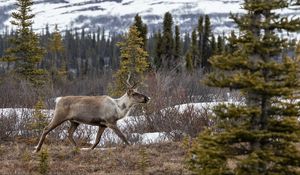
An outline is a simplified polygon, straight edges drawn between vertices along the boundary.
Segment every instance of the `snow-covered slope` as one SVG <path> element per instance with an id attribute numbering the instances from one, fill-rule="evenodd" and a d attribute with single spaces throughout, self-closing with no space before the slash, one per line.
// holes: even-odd
<path id="1" fill-rule="evenodd" d="M 16 128 L 18 128 L 20 121 L 25 119 L 26 121 L 34 115 L 34 109 L 24 108 L 0 108 L 0 117 L 12 119 L 16 117 L 15 123 L 14 124 Z M 210 110 L 217 105 L 222 104 L 230 104 L 233 102 L 205 102 L 203 103 L 193 103 L 177 105 L 170 108 L 177 110 L 180 114 L 187 110 L 199 111 Z M 137 133 L 131 133 L 131 137 L 137 138 L 139 143 L 145 144 L 161 142 L 170 140 L 165 132 L 155 132 L 153 133 L 145 133 L 141 134 Z M 118 127 L 125 131 L 129 124 L 134 126 L 136 121 L 134 118 L 138 117 L 140 122 L 146 119 L 144 116 L 127 116 L 117 122 Z M 110 129 L 106 129 L 104 133 L 100 143 L 101 145 L 110 142 L 120 142 L 120 139 Z M 87 132 L 91 132 L 90 139 L 91 143 L 93 143 L 96 137 L 97 127 L 93 126 L 90 126 Z M 47 117 L 50 122 L 53 115 L 54 110 L 42 110 L 41 112 Z M 67 134 L 63 132 L 61 135 L 61 138 L 65 138 Z M 168 110 L 168 108 L 161 110 L 163 111 Z M 235 102 L 236 105 L 240 103 Z"/>
<path id="2" fill-rule="evenodd" d="M 168 11 L 172 13 L 174 18 L 174 23 L 180 25 L 183 31 L 187 31 L 196 26 L 199 15 L 204 14 L 210 14 L 214 31 L 221 33 L 225 31 L 231 30 L 233 26 L 231 21 L 228 17 L 229 12 L 237 13 L 241 13 L 244 11 L 240 8 L 242 0 L 34 0 L 33 11 L 36 15 L 34 27 L 36 29 L 44 28 L 46 24 L 53 25 L 58 24 L 60 28 L 86 27 L 91 29 L 95 29 L 99 27 L 103 27 L 108 30 L 114 32 L 124 32 L 132 22 L 134 16 L 138 13 L 142 16 L 144 21 L 148 24 L 150 31 L 157 28 L 162 21 L 163 14 Z M 4 28 L 4 26 L 10 26 L 9 19 L 9 15 L 15 8 L 14 4 L 16 0 L 0 0 L 0 30 Z M 281 11 L 281 13 L 300 16 L 299 11 L 289 10 L 286 9 Z"/>

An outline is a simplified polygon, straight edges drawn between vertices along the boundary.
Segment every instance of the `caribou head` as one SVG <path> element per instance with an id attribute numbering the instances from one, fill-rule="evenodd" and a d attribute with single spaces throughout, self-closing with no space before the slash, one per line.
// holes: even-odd
<path id="1" fill-rule="evenodd" d="M 138 104 L 139 103 L 148 103 L 150 101 L 150 97 L 147 96 L 138 92 L 137 87 L 138 82 L 137 84 L 137 82 L 132 85 L 130 82 L 131 74 L 130 72 L 127 79 L 128 80 L 124 83 L 127 87 L 127 91 L 126 94 L 129 98 L 130 99 L 136 103 Z"/>

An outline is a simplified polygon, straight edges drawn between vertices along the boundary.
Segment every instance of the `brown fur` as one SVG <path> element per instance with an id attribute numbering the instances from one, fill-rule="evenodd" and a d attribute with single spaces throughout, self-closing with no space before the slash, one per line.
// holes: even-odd
<path id="1" fill-rule="evenodd" d="M 129 89 L 128 92 L 118 99 L 114 99 L 108 96 L 72 96 L 60 97 L 57 101 L 55 109 L 54 116 L 52 120 L 49 124 L 44 130 L 39 142 L 36 148 L 36 153 L 40 150 L 46 136 L 49 132 L 66 121 L 70 121 L 71 125 L 68 131 L 69 135 L 68 137 L 72 144 L 76 147 L 76 143 L 73 138 L 73 135 L 79 124 L 81 123 L 98 126 L 99 127 L 95 143 L 90 149 L 94 149 L 100 141 L 101 136 L 106 127 L 110 128 L 127 144 L 129 144 L 126 138 L 118 128 L 116 124 L 117 120 L 121 119 L 127 115 L 133 105 L 141 103 L 147 103 L 150 98 L 144 95 L 139 93 L 133 89 Z"/>

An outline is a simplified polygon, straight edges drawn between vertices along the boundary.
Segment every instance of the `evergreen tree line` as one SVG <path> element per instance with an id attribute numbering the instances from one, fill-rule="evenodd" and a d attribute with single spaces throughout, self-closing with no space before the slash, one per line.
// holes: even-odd
<path id="1" fill-rule="evenodd" d="M 38 68 L 42 70 L 47 70 L 53 81 L 65 74 L 70 79 L 86 76 L 95 76 L 103 73 L 117 70 L 120 65 L 120 49 L 117 43 L 124 40 L 124 34 L 107 33 L 104 28 L 100 28 L 96 31 L 92 32 L 86 29 L 67 29 L 62 32 L 58 30 L 57 25 L 51 33 L 48 24 L 37 37 L 41 48 L 45 48 L 41 52 L 43 58 L 38 63 Z M 198 69 L 209 70 L 208 58 L 215 54 L 220 54 L 229 49 L 230 44 L 225 45 L 225 36 L 214 36 L 211 29 L 210 19 L 208 15 L 200 16 L 198 26 L 190 33 L 181 34 L 180 29 L 178 25 L 174 26 L 173 18 L 171 13 L 167 12 L 164 17 L 162 30 L 149 34 L 147 30 L 147 25 L 143 23 L 141 17 L 138 15 L 135 16 L 134 23 L 144 44 L 142 45 L 148 53 L 148 60 L 152 69 L 156 71 L 160 70 L 175 71 L 179 71 L 186 70 L 191 72 Z M 0 58 L 5 57 L 8 53 L 9 48 L 13 45 L 12 40 L 19 32 L 12 30 L 10 31 L 6 30 L 0 37 Z M 13 62 L 9 62 L 1 65 L 1 74 L 16 67 Z M 15 61 L 9 59 L 5 61 Z"/>
<path id="2" fill-rule="evenodd" d="M 201 16 L 199 17 L 198 24 L 191 33 L 180 33 L 180 27 L 176 24 L 174 28 L 172 13 L 167 12 L 164 16 L 163 26 L 162 31 L 155 32 L 153 38 L 154 42 L 154 46 L 153 51 L 149 50 L 153 60 L 152 62 L 156 70 L 162 69 L 165 70 L 172 70 L 177 71 L 182 70 L 186 70 L 190 72 L 200 69 L 206 71 L 210 69 L 210 66 L 208 60 L 212 55 L 221 54 L 221 53 L 230 51 L 230 43 L 225 42 L 226 38 L 224 34 L 222 36 L 213 34 L 209 15 Z"/>
<path id="3" fill-rule="evenodd" d="M 43 58 L 37 67 L 48 70 L 50 73 L 55 71 L 62 70 L 68 71 L 70 77 L 78 77 L 86 75 L 94 75 L 102 72 L 108 69 L 117 69 L 119 65 L 119 50 L 116 45 L 122 38 L 122 36 L 113 34 L 108 37 L 105 36 L 105 30 L 98 29 L 97 32 L 89 32 L 85 29 L 77 30 L 79 29 L 66 29 L 63 33 L 59 31 L 57 25 L 52 33 L 49 30 L 49 26 L 46 26 L 44 30 L 40 33 L 39 38 L 40 46 L 46 50 Z M 11 40 L 16 35 L 16 31 L 5 31 L 0 37 L 0 57 L 4 57 L 7 53 L 7 49 L 12 47 Z M 5 71 L 11 68 L 10 65 L 4 65 L 2 71 Z"/>

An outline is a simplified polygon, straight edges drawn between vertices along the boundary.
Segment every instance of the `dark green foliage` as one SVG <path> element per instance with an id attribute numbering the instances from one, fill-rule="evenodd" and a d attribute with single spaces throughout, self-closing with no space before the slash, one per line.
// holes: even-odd
<path id="1" fill-rule="evenodd" d="M 211 52 L 210 42 L 210 38 L 212 34 L 211 33 L 211 26 L 210 19 L 208 15 L 205 15 L 205 18 L 203 36 L 202 41 L 203 39 L 202 46 L 202 51 L 203 51 L 202 55 L 202 59 L 201 64 L 203 69 L 204 67 L 207 71 L 209 69 L 210 65 L 208 61 L 209 57 L 212 55 Z"/>
<path id="2" fill-rule="evenodd" d="M 33 5 L 33 1 L 29 0 L 18 0 L 16 6 L 17 4 L 18 10 L 12 13 L 12 19 L 11 24 L 16 27 L 16 31 L 14 35 L 11 39 L 11 47 L 6 50 L 6 55 L 3 60 L 16 63 L 15 68 L 17 73 L 27 80 L 28 80 L 35 85 L 40 85 L 45 83 L 45 77 L 46 71 L 42 69 L 37 69 L 37 64 L 41 62 L 44 54 L 44 49 L 40 47 L 39 40 L 38 36 L 31 30 L 33 22 L 34 14 L 31 14 L 31 6 Z"/>
<path id="3" fill-rule="evenodd" d="M 198 44 L 197 46 L 197 35 L 195 29 L 192 33 L 192 39 L 190 48 L 190 52 L 192 60 L 192 64 L 194 68 L 197 68 L 197 64 L 198 65 L 201 63 L 196 62 L 200 60 L 199 57 L 199 52 L 197 48 Z"/>
<path id="4" fill-rule="evenodd" d="M 53 33 L 52 33 L 48 42 L 49 42 L 48 47 L 48 52 L 50 59 L 50 63 L 49 72 L 51 76 L 52 82 L 57 81 L 62 79 L 66 79 L 62 77 L 65 77 L 67 73 L 66 60 L 64 52 L 64 47 L 61 34 L 60 33 L 58 29 L 58 26 L 56 25 Z M 60 58 L 62 60 L 57 60 Z"/>
<path id="5" fill-rule="evenodd" d="M 162 59 L 163 65 L 165 69 L 169 70 L 173 69 L 176 65 L 174 63 L 174 45 L 173 32 L 172 27 L 173 29 L 173 18 L 171 14 L 172 13 L 167 12 L 164 16 L 163 25 L 162 45 Z"/>
<path id="6" fill-rule="evenodd" d="M 163 52 L 162 45 L 162 36 L 160 31 L 159 31 L 155 34 L 154 38 L 155 36 L 155 52 L 154 63 L 153 63 L 155 66 L 156 70 L 159 70 L 161 68 L 162 64 L 162 56 Z"/>
<path id="7" fill-rule="evenodd" d="M 214 36 L 215 35 L 212 35 L 211 40 L 211 53 L 212 55 L 216 54 L 217 50 L 217 45 L 216 40 Z"/>
<path id="8" fill-rule="evenodd" d="M 66 30 L 65 35 L 63 35 L 64 53 L 66 58 L 60 57 L 57 64 L 62 66 L 60 67 L 62 70 L 64 59 L 68 63 L 66 64 L 67 68 L 63 70 L 73 70 L 68 72 L 69 79 L 80 77 L 89 76 L 96 76 L 104 72 L 111 70 L 116 70 L 119 66 L 119 49 L 116 45 L 117 42 L 121 41 L 122 36 L 113 34 L 106 36 L 104 29 L 100 30 L 100 29 L 95 33 L 87 32 L 82 29 L 80 33 L 78 30 Z M 47 59 L 51 59 L 49 56 Z"/>
<path id="9" fill-rule="evenodd" d="M 175 28 L 175 38 L 174 43 L 175 41 L 174 45 L 175 43 L 174 50 L 174 65 L 175 63 L 177 67 L 177 71 L 179 69 L 177 65 L 178 65 L 182 62 L 181 58 L 182 54 L 182 45 L 180 35 L 180 30 L 178 25 L 176 25 Z"/>
<path id="10" fill-rule="evenodd" d="M 137 14 L 134 19 L 134 24 L 132 25 L 136 26 L 139 33 L 139 37 L 143 39 L 142 48 L 143 46 L 144 50 L 147 50 L 147 45 L 148 41 L 147 38 L 148 38 L 147 36 L 148 32 L 147 25 L 143 23 L 141 16 L 140 16 Z M 148 56 L 147 61 L 150 62 L 150 57 L 149 58 Z M 150 64 L 149 67 L 149 69 L 153 68 L 150 66 L 153 64 Z"/>
<path id="11" fill-rule="evenodd" d="M 187 53 L 185 57 L 186 61 L 185 59 L 186 63 L 186 70 L 189 72 L 193 72 L 194 68 L 193 61 L 192 53 L 191 52 L 187 52 Z"/>
<path id="12" fill-rule="evenodd" d="M 231 54 L 235 52 L 238 48 L 237 41 L 237 37 L 234 32 L 235 31 L 232 31 L 230 37 L 226 40 L 228 40 L 228 43 L 226 47 L 226 52 L 230 53 Z"/>
<path id="13" fill-rule="evenodd" d="M 197 68 L 203 68 L 205 71 L 206 72 L 210 69 L 210 65 L 208 61 L 209 58 L 213 55 L 217 48 L 215 39 L 212 33 L 211 28 L 210 17 L 207 15 L 203 16 L 205 17 L 201 16 L 199 17 L 197 30 L 198 32 L 198 45 L 197 43 L 198 51 L 198 56 L 196 61 L 195 59 L 195 64 Z"/>
<path id="14" fill-rule="evenodd" d="M 198 56 L 199 60 L 196 60 L 196 62 L 197 68 L 201 67 L 202 63 L 201 65 L 202 60 L 201 60 L 203 56 L 203 40 L 204 42 L 203 37 L 204 33 L 203 22 L 203 16 L 200 16 L 198 22 L 198 26 L 197 31 L 198 29 L 198 44 L 199 58 Z"/>
<path id="15" fill-rule="evenodd" d="M 225 45 L 224 37 L 222 37 L 219 35 L 218 34 L 217 40 L 216 53 L 214 54 L 222 54 L 223 53 L 225 48 L 224 49 Z"/>
<path id="16" fill-rule="evenodd" d="M 190 47 L 191 40 L 190 35 L 189 33 L 185 33 L 183 40 L 183 54 L 187 53 Z"/>
<path id="17" fill-rule="evenodd" d="M 9 37 L 10 37 L 8 33 L 8 31 L 4 32 L 1 36 L 0 34 L 0 58 L 4 56 L 4 52 L 8 47 L 9 49 Z"/>
<path id="18" fill-rule="evenodd" d="M 229 105 L 220 105 L 214 109 L 217 125 L 203 132 L 195 142 L 191 150 L 189 164 L 191 170 L 198 174 L 221 174 L 232 175 L 236 174 L 247 175 L 261 175 L 272 174 L 289 175 L 300 174 L 300 153 L 296 146 L 300 140 L 300 127 L 298 119 L 299 115 L 299 95 L 295 92 L 299 92 L 300 83 L 299 79 L 300 63 L 299 59 L 287 57 L 285 53 L 288 41 L 277 36 L 276 31 L 284 29 L 291 32 L 300 30 L 300 18 L 287 19 L 277 14 L 275 10 L 288 7 L 290 1 L 282 0 L 271 1 L 265 0 L 255 0 L 251 1 L 245 0 L 243 8 L 248 12 L 242 16 L 232 15 L 232 17 L 239 27 L 241 35 L 239 38 L 232 37 L 230 38 L 233 48 L 230 52 L 215 56 L 209 60 L 215 71 L 210 73 L 207 79 L 207 84 L 211 86 L 239 90 L 244 95 L 245 103 L 238 105 L 233 104 Z"/>
<path id="19" fill-rule="evenodd" d="M 132 24 L 136 26 L 138 31 L 139 31 L 139 37 L 143 39 L 143 46 L 146 51 L 147 45 L 147 25 L 142 22 L 141 16 L 140 16 L 137 14 L 134 19 L 134 24 Z"/>
<path id="20" fill-rule="evenodd" d="M 175 60 L 178 60 L 179 59 L 181 55 L 181 51 L 182 47 L 180 35 L 180 30 L 178 25 L 176 25 L 175 28 Z"/>

